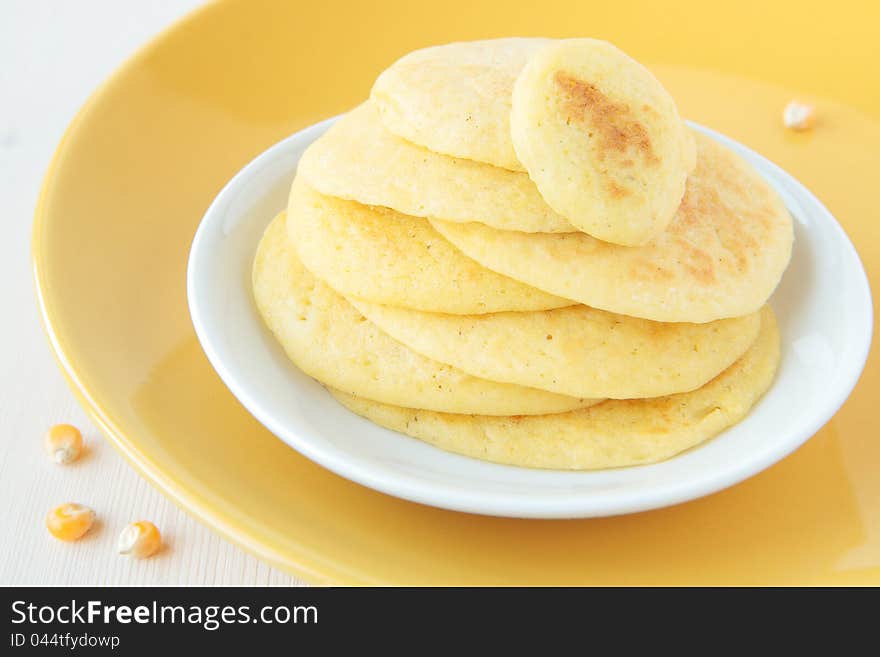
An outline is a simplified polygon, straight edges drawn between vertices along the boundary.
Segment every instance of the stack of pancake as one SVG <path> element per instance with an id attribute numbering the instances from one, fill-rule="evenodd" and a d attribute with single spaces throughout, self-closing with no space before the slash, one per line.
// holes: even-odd
<path id="1" fill-rule="evenodd" d="M 326 386 L 343 405 L 378 424 L 467 456 L 521 466 L 566 469 L 595 469 L 658 461 L 701 443 L 742 419 L 770 385 L 779 361 L 779 338 L 773 313 L 766 303 L 791 258 L 792 222 L 778 196 L 750 166 L 716 141 L 683 125 L 673 99 L 645 68 L 608 43 L 592 40 L 502 39 L 440 46 L 409 53 L 379 76 L 368 100 L 345 115 L 305 151 L 285 211 L 268 227 L 256 255 L 253 277 L 255 298 L 263 319 L 297 366 Z"/>

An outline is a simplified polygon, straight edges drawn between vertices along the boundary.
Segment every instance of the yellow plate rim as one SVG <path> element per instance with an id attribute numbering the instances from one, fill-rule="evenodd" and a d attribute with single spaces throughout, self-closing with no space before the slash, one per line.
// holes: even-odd
<path id="1" fill-rule="evenodd" d="M 270 542 L 236 531 L 236 525 L 231 519 L 213 510 L 211 504 L 195 491 L 165 476 L 160 466 L 137 448 L 91 396 L 66 355 L 63 340 L 53 329 L 53 313 L 46 305 L 43 290 L 46 284 L 42 263 L 42 236 L 45 223 L 45 209 L 46 199 L 55 178 L 61 153 L 70 137 L 109 88 L 152 49 L 181 32 L 212 9 L 214 5 L 208 4 L 190 12 L 143 45 L 111 73 L 88 98 L 68 125 L 52 156 L 41 185 L 34 213 L 31 237 L 31 254 L 33 281 L 41 326 L 48 340 L 52 354 L 68 385 L 85 411 L 134 469 L 182 509 L 221 534 L 225 539 L 275 567 L 300 577 L 313 584 L 324 585 L 343 583 L 357 585 L 374 583 L 354 577 L 348 572 L 318 558 L 298 543 L 299 554 L 285 557 L 268 547 Z"/>
<path id="2" fill-rule="evenodd" d="M 193 490 L 178 490 L 174 482 L 163 476 L 154 462 L 146 458 L 128 441 L 110 417 L 101 411 L 99 402 L 88 394 L 86 383 L 77 376 L 75 364 L 70 362 L 65 355 L 64 339 L 53 330 L 53 312 L 46 306 L 43 292 L 46 263 L 42 260 L 45 202 L 58 168 L 59 159 L 70 137 L 109 88 L 149 51 L 165 40 L 177 35 L 191 24 L 216 8 L 219 4 L 209 4 L 190 13 L 143 46 L 104 80 L 71 121 L 52 157 L 41 187 L 34 217 L 31 250 L 34 281 L 40 318 L 54 357 L 72 390 L 87 412 L 139 473 L 144 476 L 179 506 L 198 519 L 207 523 L 227 539 L 262 559 L 287 571 L 319 584 L 337 583 L 370 584 L 381 583 L 368 576 L 356 576 L 353 571 L 321 558 L 306 546 L 296 541 L 290 541 L 283 550 L 270 549 L 271 533 L 263 531 L 251 531 L 246 537 L 236 532 L 236 519 L 212 512 L 210 502 Z M 862 249 L 866 248 L 864 241 L 859 242 Z M 872 265 L 870 258 L 865 263 Z M 260 537 L 270 537 L 267 541 Z"/>

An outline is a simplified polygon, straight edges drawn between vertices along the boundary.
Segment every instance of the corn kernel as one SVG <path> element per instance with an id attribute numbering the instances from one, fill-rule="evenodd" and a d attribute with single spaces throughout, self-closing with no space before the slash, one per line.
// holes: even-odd
<path id="1" fill-rule="evenodd" d="M 50 456 L 56 463 L 63 464 L 68 464 L 78 459 L 82 452 L 83 444 L 82 436 L 80 432 L 76 427 L 66 424 L 59 424 L 51 427 L 46 434 L 45 439 L 45 447 Z"/>
<path id="2" fill-rule="evenodd" d="M 76 541 L 89 531 L 93 524 L 96 516 L 94 511 L 88 507 L 75 503 L 66 503 L 53 508 L 46 516 L 46 527 L 52 535 L 60 540 L 67 541 Z"/>
<path id="3" fill-rule="evenodd" d="M 784 124 L 787 128 L 799 131 L 803 131 L 812 128 L 815 122 L 815 108 L 811 105 L 792 100 L 786 106 L 783 111 L 783 120 Z"/>
<path id="4" fill-rule="evenodd" d="M 132 556 L 139 559 L 149 557 L 159 550 L 162 544 L 161 534 L 154 524 L 144 520 L 131 523 L 124 528 L 119 537 L 118 548 L 119 553 Z"/>

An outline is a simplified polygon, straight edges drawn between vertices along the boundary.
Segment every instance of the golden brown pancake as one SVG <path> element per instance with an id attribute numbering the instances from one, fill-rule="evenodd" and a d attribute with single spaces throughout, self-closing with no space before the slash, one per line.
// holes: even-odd
<path id="1" fill-rule="evenodd" d="M 496 230 L 477 223 L 463 224 L 431 220 L 434 227 L 464 253 L 490 269 L 553 294 L 610 312 L 664 322 L 707 322 L 756 312 L 774 291 L 790 259 L 793 237 L 792 220 L 780 198 L 754 169 L 733 152 L 701 133 L 695 133 L 698 151 L 697 167 L 688 179 L 686 195 L 669 228 L 642 247 L 627 247 L 604 242 L 583 233 L 530 234 Z"/>

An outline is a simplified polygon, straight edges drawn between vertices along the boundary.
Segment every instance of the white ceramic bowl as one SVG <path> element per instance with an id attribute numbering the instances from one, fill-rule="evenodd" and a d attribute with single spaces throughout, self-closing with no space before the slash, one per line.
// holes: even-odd
<path id="1" fill-rule="evenodd" d="M 865 362 L 872 332 L 872 305 L 867 279 L 855 250 L 836 220 L 808 190 L 774 164 L 739 144 L 706 128 L 697 127 L 745 157 L 780 192 L 795 220 L 795 244 L 792 262 L 772 300 L 782 332 L 782 361 L 773 386 L 745 420 L 707 443 L 658 464 L 591 472 L 537 470 L 498 465 L 448 453 L 411 438 L 381 428 L 343 409 L 321 386 L 290 363 L 256 313 L 250 286 L 252 260 L 259 238 L 270 220 L 285 207 L 288 190 L 302 151 L 328 128 L 333 118 L 291 136 L 260 155 L 231 180 L 208 209 L 193 242 L 188 269 L 188 295 L 193 324 L 208 358 L 231 391 L 260 422 L 291 447 L 341 476 L 386 493 L 438 507 L 492 515 L 544 518 L 588 517 L 628 513 L 675 504 L 723 489 L 761 471 L 798 447 L 832 417 L 854 387 Z"/>

